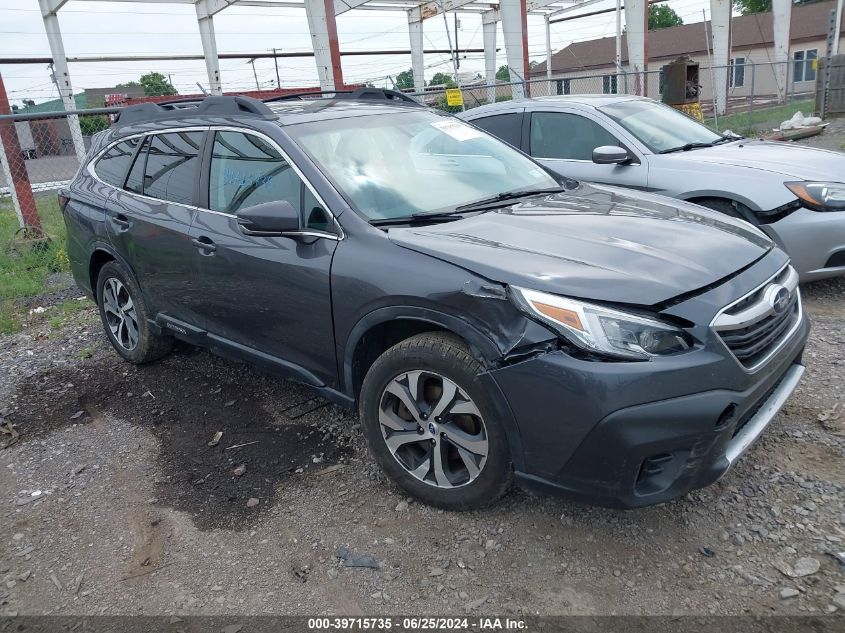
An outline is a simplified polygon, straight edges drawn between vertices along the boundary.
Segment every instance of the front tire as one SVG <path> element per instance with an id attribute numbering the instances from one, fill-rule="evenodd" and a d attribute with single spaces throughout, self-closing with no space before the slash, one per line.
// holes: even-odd
<path id="1" fill-rule="evenodd" d="M 141 292 L 133 277 L 117 262 L 112 261 L 105 264 L 100 271 L 97 283 L 97 302 L 105 331 L 113 347 L 125 360 L 137 364 L 146 363 L 164 356 L 171 350 L 173 343 L 172 338 L 155 334 L 151 329 L 148 319 L 150 315 Z"/>
<path id="2" fill-rule="evenodd" d="M 444 333 L 423 333 L 401 342 L 388 350 L 372 365 L 363 382 L 359 407 L 361 421 L 371 452 L 384 470 L 400 487 L 425 503 L 450 510 L 464 510 L 487 506 L 503 495 L 511 483 L 512 467 L 506 436 L 487 391 L 477 377 L 484 369 L 458 337 Z"/>

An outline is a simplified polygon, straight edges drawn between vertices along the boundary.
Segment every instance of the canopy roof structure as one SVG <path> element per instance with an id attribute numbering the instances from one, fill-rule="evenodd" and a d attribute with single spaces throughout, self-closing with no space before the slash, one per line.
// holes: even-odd
<path id="1" fill-rule="evenodd" d="M 402 11 L 407 15 L 415 90 L 424 90 L 424 21 L 448 12 L 481 13 L 482 20 L 485 73 L 488 86 L 495 84 L 497 23 L 501 22 L 507 63 L 511 76 L 513 99 L 525 97 L 523 82 L 528 78 L 527 15 L 544 15 L 546 26 L 546 45 L 547 67 L 551 74 L 551 49 L 549 25 L 563 14 L 579 10 L 603 0 L 104 0 L 108 2 L 133 3 L 192 4 L 195 8 L 211 94 L 222 94 L 222 84 L 213 18 L 230 7 L 301 8 L 307 17 L 321 89 L 327 91 L 343 88 L 344 84 L 336 22 L 336 17 L 350 11 Z M 648 68 L 648 0 L 623 0 L 616 0 L 616 56 L 618 71 L 623 72 L 621 64 L 621 14 L 624 9 L 628 65 L 626 71 L 633 79 L 634 90 L 639 94 L 645 92 L 646 82 L 638 79 Z M 719 69 L 715 78 L 717 111 L 724 111 L 727 93 L 727 71 L 730 55 L 730 32 L 732 0 L 710 0 L 712 25 L 711 44 L 713 66 Z M 70 2 L 79 3 L 93 0 L 38 0 L 51 51 L 57 83 L 66 110 L 74 110 L 73 91 L 58 18 L 61 8 Z M 787 62 L 792 0 L 773 0 L 774 46 L 774 61 Z M 74 138 L 81 138 L 75 116 L 70 121 Z M 81 161 L 85 156 L 81 141 L 76 149 Z M 786 85 L 785 75 L 781 84 Z"/>

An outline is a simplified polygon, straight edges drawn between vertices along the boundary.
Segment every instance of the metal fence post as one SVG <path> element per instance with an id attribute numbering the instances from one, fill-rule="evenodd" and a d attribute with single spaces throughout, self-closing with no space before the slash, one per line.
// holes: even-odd
<path id="1" fill-rule="evenodd" d="M 786 92 L 785 101 L 788 105 L 792 102 L 792 96 L 795 88 L 794 83 L 794 71 L 792 74 L 791 71 L 793 65 L 791 61 L 784 62 L 787 64 L 786 69 Z M 791 73 L 793 76 L 791 82 L 790 78 Z"/>
<path id="2" fill-rule="evenodd" d="M 41 224 L 19 141 L 14 121 L 2 121 L 0 125 L 0 143 L 4 148 L 4 170 L 19 218 L 22 228 L 29 227 L 40 233 Z M 11 110 L 2 76 L 0 74 L 0 114 L 10 114 Z"/>
<path id="3" fill-rule="evenodd" d="M 18 221 L 19 227 L 24 228 L 26 227 L 20 203 L 14 183 L 9 163 L 5 150 L 4 144 L 0 141 L 0 165 L 5 179 L 8 184 L 9 192 Z"/>

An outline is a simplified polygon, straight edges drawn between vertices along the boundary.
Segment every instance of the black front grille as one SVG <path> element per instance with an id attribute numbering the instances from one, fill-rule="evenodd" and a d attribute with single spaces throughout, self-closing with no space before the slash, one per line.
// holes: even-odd
<path id="1" fill-rule="evenodd" d="M 794 324 L 799 312 L 798 293 L 796 292 L 792 297 L 788 308 L 781 313 L 768 316 L 744 328 L 719 332 L 722 339 L 737 359 L 746 367 L 750 367 L 766 355 L 771 348 L 778 344 Z"/>
<path id="2" fill-rule="evenodd" d="M 737 423 L 732 434 L 732 438 L 736 436 L 769 399 L 777 388 L 779 387 L 785 376 L 785 373 L 743 414 Z"/>

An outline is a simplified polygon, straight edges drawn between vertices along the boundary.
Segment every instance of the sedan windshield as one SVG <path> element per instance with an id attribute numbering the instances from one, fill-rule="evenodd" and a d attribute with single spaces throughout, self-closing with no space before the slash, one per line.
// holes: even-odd
<path id="1" fill-rule="evenodd" d="M 530 191 L 554 188 L 559 184 L 538 165 L 508 145 L 459 120 L 422 109 L 405 113 L 338 119 L 291 126 L 286 129 L 356 210 L 373 220 L 400 218 L 441 211 L 450 212 L 463 205 L 496 196 L 504 192 Z"/>
<path id="2" fill-rule="evenodd" d="M 617 101 L 598 109 L 613 119 L 650 149 L 654 152 L 662 152 L 708 146 L 725 138 L 679 111 L 663 104 L 648 100 L 633 99 Z"/>

